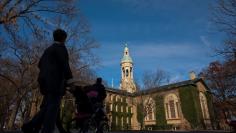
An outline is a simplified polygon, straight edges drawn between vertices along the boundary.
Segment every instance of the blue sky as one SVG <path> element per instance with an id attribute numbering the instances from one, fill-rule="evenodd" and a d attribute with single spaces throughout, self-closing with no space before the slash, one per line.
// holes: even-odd
<path id="1" fill-rule="evenodd" d="M 134 76 L 137 81 L 140 82 L 144 71 L 153 71 L 158 68 L 166 71 L 171 77 L 171 82 L 176 82 L 188 79 L 188 73 L 193 70 L 197 73 L 210 62 L 215 60 L 220 57 L 214 56 L 214 48 L 218 46 L 222 41 L 222 35 L 216 32 L 214 25 L 210 22 L 211 8 L 210 6 L 216 1 L 212 0 L 80 0 L 79 5 L 81 11 L 88 21 L 91 28 L 91 33 L 101 46 L 100 48 L 95 51 L 99 57 L 102 65 L 96 69 L 97 75 L 103 77 L 108 83 L 110 86 L 112 78 L 114 79 L 114 86 L 118 88 L 120 80 L 120 60 L 123 55 L 124 43 L 128 43 L 129 50 L 134 63 Z"/>

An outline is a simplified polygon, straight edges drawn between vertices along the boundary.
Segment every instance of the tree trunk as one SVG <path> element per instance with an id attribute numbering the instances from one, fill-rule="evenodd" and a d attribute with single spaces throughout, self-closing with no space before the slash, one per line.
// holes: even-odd
<path id="1" fill-rule="evenodd" d="M 9 130 L 10 129 L 14 129 L 14 125 L 18 111 L 19 107 L 20 107 L 21 99 L 20 97 L 19 100 L 18 98 L 16 104 L 12 110 L 11 114 L 10 115 L 9 120 L 7 124 L 7 129 Z"/>

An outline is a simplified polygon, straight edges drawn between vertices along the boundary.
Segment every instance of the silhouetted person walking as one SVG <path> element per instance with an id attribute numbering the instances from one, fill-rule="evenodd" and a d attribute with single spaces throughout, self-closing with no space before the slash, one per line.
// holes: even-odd
<path id="1" fill-rule="evenodd" d="M 90 86 L 88 90 L 85 90 L 88 97 L 93 105 L 92 105 L 94 110 L 96 114 L 96 119 L 95 117 L 98 127 L 98 128 L 96 132 L 97 133 L 102 133 L 103 131 L 104 130 L 99 127 L 101 121 L 104 117 L 105 116 L 106 116 L 104 108 L 104 101 L 107 95 L 106 96 L 106 91 L 104 85 L 102 83 L 102 78 L 97 78 L 96 83 L 91 86 Z"/>
<path id="2" fill-rule="evenodd" d="M 22 126 L 22 131 L 25 133 L 31 133 L 38 132 L 38 127 L 42 125 L 43 126 L 42 131 L 42 133 L 52 133 L 57 119 L 59 120 L 59 114 L 58 114 L 60 106 L 60 102 L 62 97 L 65 93 L 66 82 L 67 80 L 72 78 L 72 74 L 69 65 L 69 61 L 67 49 L 65 46 L 65 42 L 67 37 L 67 33 L 64 30 L 58 29 L 53 32 L 54 43 L 45 50 L 39 62 L 38 67 L 40 71 L 39 74 L 38 78 L 38 82 L 40 86 L 40 91 L 44 97 L 43 98 L 43 102 L 39 112 L 33 117 L 31 121 L 27 123 Z"/>

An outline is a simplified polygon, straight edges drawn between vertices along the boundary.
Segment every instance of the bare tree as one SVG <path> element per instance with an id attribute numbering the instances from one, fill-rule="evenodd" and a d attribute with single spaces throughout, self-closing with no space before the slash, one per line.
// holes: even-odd
<path id="1" fill-rule="evenodd" d="M 19 24 L 19 19 L 27 19 L 32 22 L 34 18 L 39 20 L 42 18 L 42 21 L 46 21 L 41 17 L 44 16 L 43 14 L 47 13 L 60 14 L 67 14 L 65 15 L 72 14 L 75 10 L 75 1 L 73 0 L 57 0 L 53 1 L 49 0 L 13 0 L 15 1 L 9 0 L 2 0 L 0 3 L 0 24 Z"/>
<path id="2" fill-rule="evenodd" d="M 234 61 L 233 63 L 232 61 L 220 63 L 221 62 L 216 61 L 209 64 L 209 66 L 203 70 L 200 74 L 200 76 L 202 76 L 204 78 L 208 85 L 212 94 L 213 94 L 215 98 L 214 102 L 216 107 L 220 110 L 222 111 L 224 110 L 228 110 L 235 109 L 236 107 L 235 101 L 233 100 L 232 99 L 236 97 L 236 72 L 234 68 L 236 67 L 236 62 Z"/>
<path id="3" fill-rule="evenodd" d="M 94 66 L 99 62 L 91 50 L 99 46 L 96 42 L 90 35 L 89 27 L 86 20 L 78 10 L 76 6 L 76 1 L 72 0 L 58 0 L 54 1 L 48 0 L 34 0 L 30 1 L 26 0 L 2 0 L 0 3 L 0 66 L 0 98 L 4 101 L 0 103 L 0 127 L 2 130 L 4 125 L 9 129 L 13 128 L 16 121 L 16 116 L 20 116 L 21 121 L 28 118 L 37 108 L 40 104 L 40 96 L 36 89 L 38 88 L 37 81 L 37 75 L 38 71 L 37 66 L 39 58 L 42 54 L 43 50 L 50 44 L 51 35 L 51 31 L 58 27 L 65 29 L 68 33 L 68 40 L 71 66 L 75 75 L 75 76 L 87 81 L 95 76 L 90 66 Z"/>
<path id="4" fill-rule="evenodd" d="M 143 84 L 143 88 L 146 89 L 148 89 L 158 87 L 161 85 L 166 84 L 164 83 L 168 83 L 169 79 L 169 77 L 166 72 L 160 69 L 156 69 L 156 71 L 148 71 L 144 72 L 142 79 Z"/>
<path id="5" fill-rule="evenodd" d="M 235 87 L 236 83 L 236 79 L 235 81 L 236 76 L 235 75 L 231 75 L 232 72 L 231 71 L 233 67 L 233 64 L 229 65 L 228 63 L 221 63 L 217 61 L 210 63 L 209 66 L 200 73 L 200 76 L 204 78 L 207 82 L 210 88 L 211 88 L 211 92 L 221 101 L 226 101 L 228 98 L 236 96 L 236 89 Z M 235 76 L 234 77 L 234 78 L 231 77 Z"/>
<path id="6" fill-rule="evenodd" d="M 7 82 L 13 87 L 11 88 L 6 86 L 5 90 L 9 90 L 9 92 L 4 95 L 6 99 L 6 97 L 10 97 L 8 103 L 9 108 L 8 113 L 10 114 L 4 114 L 8 116 L 8 121 L 7 126 L 8 128 L 12 128 L 22 101 L 31 91 L 37 88 L 37 66 L 38 58 L 35 58 L 39 55 L 35 55 L 37 50 L 34 46 L 35 45 L 26 45 L 25 46 L 26 42 L 18 41 L 13 44 L 15 45 L 11 45 L 9 49 L 10 50 L 11 56 L 2 58 L 1 61 L 0 77 L 2 77 L 3 81 L 3 82 Z"/>
<path id="7" fill-rule="evenodd" d="M 216 5 L 214 5 L 213 10 L 212 20 L 216 25 L 220 32 L 221 32 L 225 33 L 227 37 L 226 38 L 224 42 L 224 48 L 218 49 L 217 52 L 228 57 L 232 59 L 236 57 L 236 1 L 234 0 L 218 0 Z"/>

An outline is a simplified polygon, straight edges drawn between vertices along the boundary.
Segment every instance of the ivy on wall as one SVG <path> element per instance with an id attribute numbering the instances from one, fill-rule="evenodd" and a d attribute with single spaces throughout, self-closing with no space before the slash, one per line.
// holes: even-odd
<path id="1" fill-rule="evenodd" d="M 130 126 L 132 114 L 131 112 L 131 108 L 129 106 L 128 109 L 128 113 L 126 109 L 128 105 L 126 102 L 125 98 L 124 96 L 121 102 L 121 98 L 120 100 L 119 98 L 117 102 L 114 96 L 113 98 L 113 101 L 116 101 L 112 103 L 112 109 L 111 113 L 112 115 L 111 130 L 121 130 L 126 129 L 126 130 L 131 128 Z M 123 108 L 123 110 L 121 113 L 121 108 Z M 116 110 L 116 106 L 117 108 L 119 110 Z M 123 117 L 123 122 L 122 121 L 121 117 L 122 119 Z M 127 117 L 128 119 L 128 124 L 127 121 Z M 121 124 L 123 123 L 123 125 Z M 116 120 L 117 119 L 119 120 Z"/>
<path id="2" fill-rule="evenodd" d="M 137 105 L 137 121 L 141 124 L 141 128 L 145 127 L 144 126 L 144 108 L 143 110 L 144 107 L 142 103 L 141 103 Z"/>
<path id="3" fill-rule="evenodd" d="M 199 93 L 196 87 L 192 86 L 184 86 L 186 87 L 182 87 L 179 89 L 179 93 L 181 104 L 181 108 L 184 116 L 187 121 L 188 119 L 188 121 L 193 129 L 201 129 L 205 126 L 203 121 L 201 108 L 199 98 Z"/>
<path id="4" fill-rule="evenodd" d="M 164 104 L 164 100 L 163 96 L 160 96 L 158 95 L 154 98 L 155 102 L 155 113 L 156 121 L 156 125 L 146 125 L 145 127 L 144 122 L 144 107 L 142 103 L 138 104 L 137 107 L 137 119 L 140 124 L 141 124 L 141 128 L 143 129 L 144 128 L 147 130 L 151 128 L 153 130 L 158 130 L 171 129 L 172 126 L 167 124 L 165 113 Z"/>
<path id="5" fill-rule="evenodd" d="M 167 124 L 167 122 L 165 114 L 164 101 L 164 97 L 162 96 L 157 95 L 155 98 L 156 106 L 156 120 L 157 128 L 160 129 L 169 129 L 170 125 Z"/>

